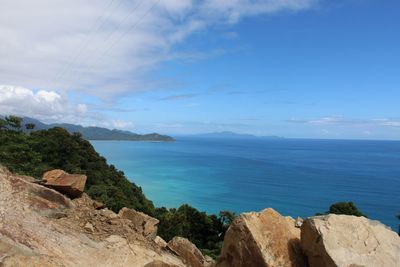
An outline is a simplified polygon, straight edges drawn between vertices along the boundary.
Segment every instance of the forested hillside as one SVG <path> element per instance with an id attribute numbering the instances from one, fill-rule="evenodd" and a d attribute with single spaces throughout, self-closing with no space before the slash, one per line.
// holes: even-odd
<path id="1" fill-rule="evenodd" d="M 220 216 L 207 214 L 187 205 L 183 205 L 177 209 L 155 208 L 152 202 L 143 193 L 139 186 L 129 181 L 122 171 L 117 170 L 114 166 L 107 163 L 106 159 L 97 153 L 91 144 L 78 133 L 71 134 L 63 128 L 57 127 L 46 130 L 32 131 L 24 133 L 22 128 L 34 130 L 34 124 L 22 124 L 22 118 L 10 116 L 0 120 L 0 163 L 8 168 L 13 172 L 20 174 L 29 175 L 39 179 L 44 172 L 51 169 L 59 168 L 71 173 L 85 174 L 88 178 L 85 190 L 92 198 L 102 202 L 109 208 L 117 212 L 123 207 L 132 208 L 146 213 L 159 219 L 159 235 L 167 240 L 175 236 L 186 237 L 204 251 L 213 256 L 218 255 L 225 231 L 233 216 L 230 212 L 221 212 Z"/>

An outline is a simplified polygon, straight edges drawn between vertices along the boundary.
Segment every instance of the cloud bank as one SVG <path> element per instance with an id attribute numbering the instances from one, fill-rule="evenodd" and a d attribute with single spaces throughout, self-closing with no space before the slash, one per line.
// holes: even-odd
<path id="1" fill-rule="evenodd" d="M 40 90 L 36 92 L 22 87 L 8 86 L 4 86 L 0 85 L 0 110 L 2 115 L 14 114 L 24 116 L 32 116 L 33 113 L 38 118 L 48 120 L 67 119 L 70 117 L 74 117 L 74 118 L 85 115 L 88 107 L 84 104 L 70 104 L 67 99 L 61 95 L 53 91 Z"/>

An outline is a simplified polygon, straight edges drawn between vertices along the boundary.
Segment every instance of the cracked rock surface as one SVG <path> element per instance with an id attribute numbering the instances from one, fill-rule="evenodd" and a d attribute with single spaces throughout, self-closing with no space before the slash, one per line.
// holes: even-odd
<path id="1" fill-rule="evenodd" d="M 364 217 L 331 214 L 324 216 L 319 216 L 307 219 L 302 225 L 301 230 L 301 243 L 304 250 L 308 257 L 308 260 L 311 267 L 317 266 L 338 267 L 359 266 L 372 267 L 379 266 L 396 267 L 400 266 L 400 239 L 398 235 L 379 222 L 370 220 Z"/>

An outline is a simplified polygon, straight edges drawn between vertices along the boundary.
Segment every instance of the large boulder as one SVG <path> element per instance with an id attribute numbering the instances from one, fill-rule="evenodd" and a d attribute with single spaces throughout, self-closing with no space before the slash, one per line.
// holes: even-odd
<path id="1" fill-rule="evenodd" d="M 194 267 L 207 267 L 212 266 L 213 262 L 208 259 L 204 257 L 200 250 L 192 243 L 188 239 L 180 237 L 175 237 L 169 241 L 167 247 L 179 256 L 187 266 Z"/>
<path id="2" fill-rule="evenodd" d="M 400 266 L 400 239 L 398 235 L 379 222 L 370 220 L 364 217 L 360 217 L 344 215 L 331 215 L 313 217 L 305 220 L 301 228 L 301 243 L 304 250 L 308 257 L 310 267 L 318 267 L 323 266 L 330 267 L 369 266 L 374 267 L 379 266 L 396 267 Z"/>
<path id="3" fill-rule="evenodd" d="M 295 227 L 295 221 L 289 217 L 284 217 L 274 210 L 270 208 L 257 213 L 253 212 L 249 213 L 244 213 L 234 220 L 225 235 L 220 258 L 216 266 L 221 267 L 239 267 L 243 266 L 250 267 L 268 267 L 273 266 L 286 267 L 301 267 L 306 266 L 306 259 L 301 249 L 300 242 L 300 229 Z"/>
<path id="4" fill-rule="evenodd" d="M 68 174 L 62 170 L 56 169 L 44 173 L 42 179 L 43 185 L 54 189 L 73 198 L 81 196 L 84 190 L 85 184 L 87 179 L 87 175 L 73 174 Z"/>
<path id="5" fill-rule="evenodd" d="M 156 219 L 141 212 L 136 211 L 125 207 L 120 210 L 118 215 L 122 219 L 126 219 L 131 221 L 132 225 L 136 231 L 142 234 L 142 235 L 151 239 L 155 238 L 157 234 L 157 226 L 159 222 L 160 221 Z"/>

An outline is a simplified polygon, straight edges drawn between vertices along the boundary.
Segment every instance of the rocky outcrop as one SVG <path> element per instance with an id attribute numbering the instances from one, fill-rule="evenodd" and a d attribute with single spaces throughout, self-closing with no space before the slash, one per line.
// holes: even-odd
<path id="1" fill-rule="evenodd" d="M 186 238 L 178 237 L 174 237 L 170 242 L 169 240 L 167 247 L 175 253 L 181 258 L 182 258 L 187 265 L 193 267 L 207 267 L 212 266 L 213 262 L 208 259 L 205 258 L 197 247 L 187 239 Z"/>
<path id="2" fill-rule="evenodd" d="M 138 212 L 132 209 L 124 208 L 122 208 L 119 212 L 118 216 L 122 219 L 126 219 L 131 221 L 132 225 L 136 231 L 142 234 L 143 236 L 148 237 L 151 239 L 155 238 L 157 234 L 157 225 L 159 222 L 158 220 L 147 215 L 141 212 Z"/>
<path id="3" fill-rule="evenodd" d="M 302 252 L 300 244 L 300 229 L 295 227 L 295 221 L 291 218 L 281 216 L 279 213 L 272 209 L 266 209 L 258 213 L 253 212 L 241 214 L 231 225 L 225 235 L 220 259 L 216 265 L 218 267 L 239 267 L 243 266 L 250 267 L 264 267 L 276 266 L 283 267 L 287 266 L 294 267 L 296 266 L 301 267 L 306 266 L 306 259 Z"/>
<path id="4" fill-rule="evenodd" d="M 87 178 L 85 175 L 73 174 L 68 174 L 62 170 L 56 169 L 57 170 L 52 170 L 45 173 L 44 174 L 42 179 L 43 185 L 52 188 L 73 198 L 81 196 L 84 190 L 85 185 Z"/>
<path id="5" fill-rule="evenodd" d="M 301 228 L 301 243 L 304 250 L 308 257 L 309 263 L 311 267 L 318 267 L 323 266 L 330 267 L 369 266 L 374 267 L 378 266 L 395 267 L 400 266 L 400 239 L 398 235 L 379 222 L 370 220 L 364 217 L 359 217 L 343 215 L 336 215 L 332 214 L 330 215 L 313 217 L 305 220 Z"/>
<path id="6" fill-rule="evenodd" d="M 156 236 L 154 240 L 154 242 L 160 246 L 162 248 L 168 247 L 167 246 L 168 244 L 167 243 L 164 239 L 159 236 Z"/>
<path id="7" fill-rule="evenodd" d="M 0 266 L 97 266 L 157 266 L 180 267 L 187 266 L 177 255 L 162 248 L 153 241 L 144 236 L 142 232 L 136 230 L 135 225 L 131 220 L 121 218 L 113 212 L 107 209 L 96 210 L 94 203 L 85 193 L 79 198 L 71 200 L 62 194 L 50 188 L 34 183 L 25 177 L 14 175 L 0 166 Z"/>
<path id="8" fill-rule="evenodd" d="M 154 261 L 145 265 L 144 267 L 177 267 L 176 265 L 170 264 L 160 261 L 156 260 L 157 261 Z"/>
<path id="9" fill-rule="evenodd" d="M 378 222 L 359 217 L 340 215 L 317 216 L 303 220 L 299 218 L 284 217 L 272 209 L 266 209 L 258 213 L 253 212 L 241 214 L 231 225 L 226 233 L 220 257 L 216 264 L 187 239 L 176 237 L 167 243 L 157 235 L 158 220 L 135 210 L 124 208 L 117 214 L 83 193 L 77 198 L 71 199 L 55 190 L 36 183 L 32 177 L 14 175 L 0 165 L 0 266 L 64 266 L 101 266 L 192 267 L 271 267 L 297 267 L 360 267 L 379 266 L 396 267 L 400 266 L 400 238 L 397 234 Z M 68 174 L 59 170 L 45 174 L 47 181 L 55 181 Z"/>

